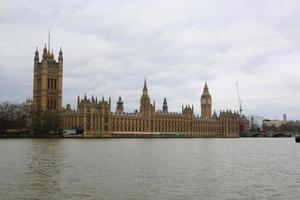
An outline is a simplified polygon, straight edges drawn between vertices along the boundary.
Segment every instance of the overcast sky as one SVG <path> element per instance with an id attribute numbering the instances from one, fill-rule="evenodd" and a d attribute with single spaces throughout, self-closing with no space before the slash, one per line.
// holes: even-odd
<path id="1" fill-rule="evenodd" d="M 161 109 L 163 98 L 167 96 L 169 111 L 181 111 L 181 104 L 190 104 L 195 106 L 196 113 L 200 112 L 200 98 L 206 79 L 213 99 L 213 109 L 238 109 L 238 100 L 235 82 L 238 81 L 245 114 L 254 114 L 275 119 L 281 119 L 283 113 L 287 113 L 289 119 L 300 119 L 300 0 L 294 0 L 239 0 L 150 0 L 120 0 L 98 1 L 86 0 L 82 1 L 58 0 L 47 1 L 21 0 L 0 0 L 0 101 L 23 102 L 28 97 L 32 97 L 34 51 L 37 45 L 41 53 L 47 39 L 48 29 L 51 28 L 51 47 L 57 57 L 60 46 L 63 48 L 64 58 L 63 104 L 71 103 L 74 108 L 78 94 L 83 96 L 85 92 L 89 95 L 112 97 L 113 111 L 118 95 L 123 97 L 126 112 L 139 108 L 139 102 L 142 91 L 144 77 L 146 76 L 151 101 L 156 100 L 156 109 Z"/>

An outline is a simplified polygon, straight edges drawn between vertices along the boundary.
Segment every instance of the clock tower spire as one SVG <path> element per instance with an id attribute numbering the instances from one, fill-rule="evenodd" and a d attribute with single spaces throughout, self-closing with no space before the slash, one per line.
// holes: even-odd
<path id="1" fill-rule="evenodd" d="M 201 97 L 201 117 L 206 118 L 211 118 L 212 114 L 211 116 L 212 100 L 211 95 L 210 95 L 208 87 L 206 81 L 205 83 L 205 87 L 204 85 L 203 93 Z"/>

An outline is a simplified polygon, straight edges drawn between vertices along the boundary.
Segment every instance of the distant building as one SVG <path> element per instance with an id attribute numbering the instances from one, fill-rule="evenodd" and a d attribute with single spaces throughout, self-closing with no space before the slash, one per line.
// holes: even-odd
<path id="1" fill-rule="evenodd" d="M 258 130 L 262 129 L 263 125 L 264 118 L 260 116 L 251 115 L 247 115 L 246 117 L 249 122 L 250 129 L 253 130 Z"/>
<path id="2" fill-rule="evenodd" d="M 285 121 L 277 120 L 272 120 L 266 119 L 263 121 L 264 125 L 264 126 L 268 127 L 272 127 L 273 126 L 277 128 L 281 126 L 281 125 L 287 123 Z"/>
<path id="3" fill-rule="evenodd" d="M 283 121 L 286 122 L 287 120 L 287 114 L 283 114 Z"/>
<path id="4" fill-rule="evenodd" d="M 248 133 L 250 130 L 250 124 L 248 119 L 247 119 L 244 115 L 240 117 L 240 133 Z"/>

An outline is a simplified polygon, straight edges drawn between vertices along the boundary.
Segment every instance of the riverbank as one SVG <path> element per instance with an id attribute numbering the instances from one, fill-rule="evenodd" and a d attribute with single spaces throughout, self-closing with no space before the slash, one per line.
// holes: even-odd
<path id="1" fill-rule="evenodd" d="M 45 138 L 49 139 L 54 138 L 54 139 L 59 138 L 66 138 L 64 139 L 73 138 L 112 138 L 110 139 L 117 138 L 241 138 L 248 137 L 269 138 L 274 138 L 295 137 L 295 133 L 288 133 L 266 134 L 262 134 L 258 132 L 256 133 L 252 132 L 251 134 L 245 134 L 238 136 L 240 137 L 232 136 L 226 136 L 219 134 L 204 134 L 198 135 L 200 134 L 180 133 L 150 133 L 152 132 L 146 133 L 125 133 L 127 132 L 122 133 L 118 132 L 118 133 L 105 134 L 101 135 L 94 135 L 72 134 L 68 135 L 56 134 L 40 134 L 38 135 L 27 132 L 16 132 L 14 133 L 0 133 L 0 139 L 3 138 L 3 139 L 8 138 Z"/>
<path id="2" fill-rule="evenodd" d="M 38 138 L 36 139 L 40 138 L 40 139 L 44 138 L 48 139 L 53 138 L 64 138 L 64 136 L 60 135 L 33 135 L 29 134 L 31 135 L 25 134 L 0 134 L 0 139 L 4 139 L 15 138 L 15 139 L 20 138 Z"/>
<path id="3" fill-rule="evenodd" d="M 0 139 L 4 139 L 15 138 L 15 139 L 20 138 L 30 138 L 35 139 L 33 138 L 40 139 L 65 139 L 71 139 L 69 138 L 75 139 L 73 138 L 82 139 L 97 139 L 95 138 L 101 139 L 128 138 L 240 138 L 238 137 L 208 137 L 188 135 L 113 135 L 93 136 L 88 136 L 88 137 L 80 135 L 70 135 L 66 136 L 60 135 L 0 135 Z"/>
<path id="4" fill-rule="evenodd" d="M 58 134 L 40 134 L 38 135 L 26 132 L 27 133 L 10 133 L 0 134 L 0 138 L 67 138 L 119 138 L 239 138 L 236 136 L 227 136 L 220 134 L 209 134 L 211 133 L 203 134 L 180 133 L 163 133 L 141 132 L 137 133 L 129 132 L 121 132 L 95 135 L 73 134 L 64 134 L 66 135 Z"/>

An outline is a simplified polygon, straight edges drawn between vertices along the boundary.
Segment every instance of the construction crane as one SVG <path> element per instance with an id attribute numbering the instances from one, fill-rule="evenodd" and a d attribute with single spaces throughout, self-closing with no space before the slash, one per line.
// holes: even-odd
<path id="1" fill-rule="evenodd" d="M 236 82 L 237 94 L 238 98 L 239 106 L 240 115 L 242 116 L 242 110 L 243 112 L 242 107 L 242 103 L 240 98 L 239 87 L 237 80 Z"/>

